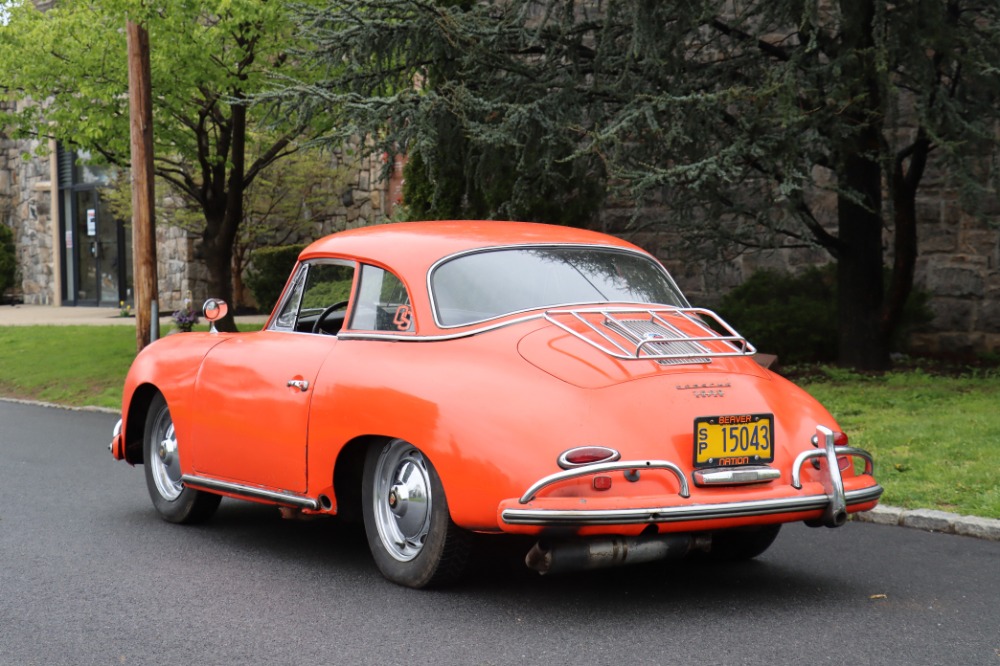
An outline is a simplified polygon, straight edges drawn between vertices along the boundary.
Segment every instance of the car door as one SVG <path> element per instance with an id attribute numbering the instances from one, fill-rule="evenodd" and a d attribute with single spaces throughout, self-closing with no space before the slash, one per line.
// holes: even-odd
<path id="1" fill-rule="evenodd" d="M 339 262 L 300 266 L 278 314 L 266 330 L 257 333 L 235 336 L 214 347 L 204 361 L 196 386 L 196 398 L 199 408 L 194 427 L 195 454 L 193 464 L 198 475 L 244 484 L 297 492 L 306 492 L 309 409 L 321 368 L 338 343 L 334 333 L 345 316 L 353 282 L 354 266 Z"/>

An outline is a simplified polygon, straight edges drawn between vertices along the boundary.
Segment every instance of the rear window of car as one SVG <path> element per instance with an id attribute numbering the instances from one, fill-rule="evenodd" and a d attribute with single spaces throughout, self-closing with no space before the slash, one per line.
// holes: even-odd
<path id="1" fill-rule="evenodd" d="M 441 263 L 433 270 L 430 280 L 431 294 L 438 323 L 443 326 L 461 326 L 519 312 L 556 306 L 606 303 L 653 304 L 684 307 L 688 304 L 670 277 L 659 264 L 642 254 L 609 248 L 579 247 L 532 247 L 489 250 L 462 255 Z"/>

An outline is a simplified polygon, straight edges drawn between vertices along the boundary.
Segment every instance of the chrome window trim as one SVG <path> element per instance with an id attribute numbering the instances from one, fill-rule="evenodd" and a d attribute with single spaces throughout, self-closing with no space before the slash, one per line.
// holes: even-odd
<path id="1" fill-rule="evenodd" d="M 266 330 L 286 332 L 296 332 L 294 323 L 291 327 L 281 326 L 278 325 L 282 313 L 300 281 L 304 283 L 307 273 L 309 264 L 306 262 L 298 262 L 278 301 L 273 310 L 271 320 Z M 295 319 L 297 322 L 299 306 L 296 306 Z"/>
<path id="2" fill-rule="evenodd" d="M 340 332 L 337 337 L 342 340 L 390 341 L 395 342 L 401 341 L 418 342 L 435 342 L 446 341 L 464 338 L 518 324 L 544 318 L 544 312 L 475 328 L 454 333 L 435 335 L 429 335 L 411 334 L 405 335 L 394 333 L 362 332 Z"/>

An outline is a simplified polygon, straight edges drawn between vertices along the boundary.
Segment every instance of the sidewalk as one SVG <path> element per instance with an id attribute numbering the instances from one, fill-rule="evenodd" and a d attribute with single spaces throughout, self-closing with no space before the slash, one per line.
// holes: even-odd
<path id="1" fill-rule="evenodd" d="M 118 308 L 80 307 L 59 307 L 39 305 L 4 305 L 0 306 L 0 326 L 65 325 L 110 325 L 135 326 L 135 317 L 122 317 Z M 241 330 L 253 330 L 263 325 L 268 320 L 266 315 L 236 316 L 236 321 Z M 170 313 L 161 315 L 160 322 L 161 331 L 167 331 L 172 324 Z"/>

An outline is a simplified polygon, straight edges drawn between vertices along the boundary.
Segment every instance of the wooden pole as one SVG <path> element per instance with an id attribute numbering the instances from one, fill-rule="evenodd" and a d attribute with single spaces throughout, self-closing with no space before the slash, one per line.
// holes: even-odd
<path id="1" fill-rule="evenodd" d="M 139 24 L 129 20 L 127 27 L 131 153 L 132 228 L 137 353 L 159 336 L 157 298 L 157 272 L 154 203 L 152 108 L 148 32 Z"/>

